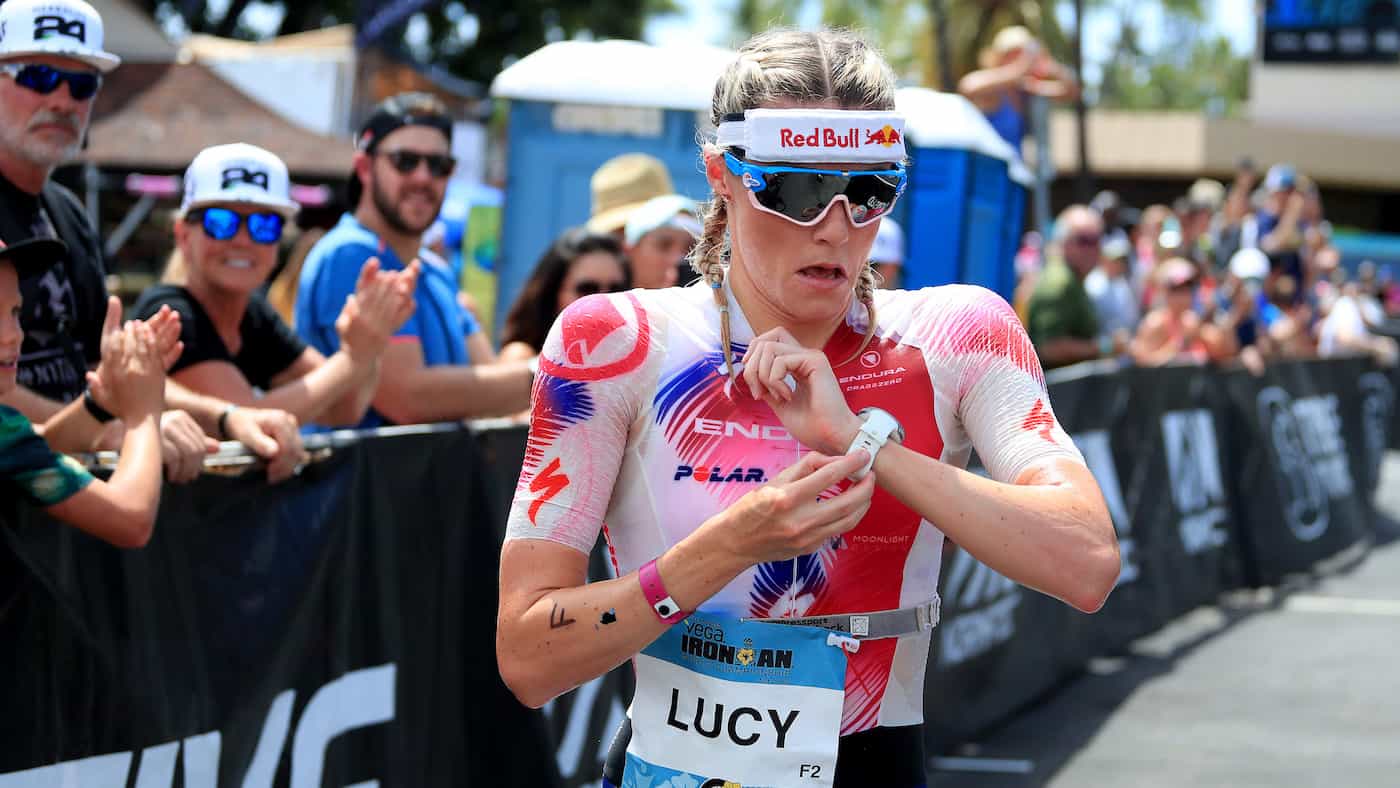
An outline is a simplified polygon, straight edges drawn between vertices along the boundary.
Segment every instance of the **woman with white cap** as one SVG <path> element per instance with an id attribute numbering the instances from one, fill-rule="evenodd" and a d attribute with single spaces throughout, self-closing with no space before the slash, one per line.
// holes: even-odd
<path id="1" fill-rule="evenodd" d="M 328 358 L 299 339 L 258 292 L 275 266 L 284 224 L 295 216 L 298 207 L 289 197 L 289 171 L 278 157 L 263 149 L 242 143 L 210 147 L 197 155 L 185 174 L 184 198 L 174 226 L 174 237 L 186 269 L 185 285 L 159 285 L 144 292 L 135 309 L 138 317 L 154 314 L 165 304 L 180 313 L 184 352 L 171 369 L 171 378 L 189 389 L 227 401 L 234 407 L 256 406 L 286 410 L 303 423 L 355 424 L 363 417 L 378 383 L 378 362 L 390 337 L 412 313 L 417 262 L 401 272 L 381 272 L 375 259 L 364 264 L 355 293 L 348 298 L 336 324 L 342 340 L 341 349 Z"/>

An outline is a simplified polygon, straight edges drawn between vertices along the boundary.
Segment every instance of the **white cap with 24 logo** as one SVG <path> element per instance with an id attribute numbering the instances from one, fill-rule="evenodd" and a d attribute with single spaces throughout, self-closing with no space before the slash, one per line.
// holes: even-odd
<path id="1" fill-rule="evenodd" d="M 20 59 L 24 56 L 47 55 L 71 58 L 89 65 L 105 74 L 120 65 L 120 57 L 103 50 L 104 30 L 101 15 L 84 0 L 7 0 L 0 4 L 0 61 Z"/>

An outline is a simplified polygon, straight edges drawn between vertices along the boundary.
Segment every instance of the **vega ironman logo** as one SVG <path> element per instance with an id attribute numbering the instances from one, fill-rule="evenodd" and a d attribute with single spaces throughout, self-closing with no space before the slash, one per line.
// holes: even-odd
<path id="1" fill-rule="evenodd" d="M 1285 522 L 1296 538 L 1305 542 L 1316 540 L 1326 533 L 1330 523 L 1330 498 L 1346 498 L 1353 494 L 1354 486 L 1348 464 L 1336 394 L 1294 399 L 1279 386 L 1264 388 L 1257 396 L 1256 403 L 1262 431 L 1266 435 L 1277 471 L 1276 477 L 1283 506 Z"/>
<path id="2" fill-rule="evenodd" d="M 1228 518 L 1215 429 L 1211 411 L 1202 409 L 1166 412 L 1161 419 L 1172 498 L 1181 519 L 1178 526 L 1181 541 L 1187 555 L 1195 555 L 1224 545 L 1229 540 L 1224 525 Z"/>
<path id="3" fill-rule="evenodd" d="M 136 773 L 132 774 L 133 750 L 53 764 L 0 776 L 0 786 L 78 786 L 97 788 L 134 784 L 143 788 L 174 788 L 177 758 L 182 761 L 185 788 L 214 788 L 218 783 L 222 736 L 217 730 L 143 748 Z M 349 731 L 394 720 L 396 665 L 392 663 L 350 672 L 318 688 L 304 708 L 291 736 L 290 788 L 321 788 L 326 750 L 335 738 Z M 263 788 L 273 785 L 291 726 L 296 691 L 287 689 L 276 696 L 266 714 L 256 747 L 240 784 L 246 788 Z"/>

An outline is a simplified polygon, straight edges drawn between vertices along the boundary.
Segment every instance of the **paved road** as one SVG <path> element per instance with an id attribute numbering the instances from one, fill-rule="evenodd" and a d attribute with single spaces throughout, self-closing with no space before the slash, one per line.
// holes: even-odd
<path id="1" fill-rule="evenodd" d="M 1318 786 L 1322 788 L 1392 788 L 1400 785 L 1400 453 L 1391 453 L 1382 472 L 1378 544 L 1364 560 L 1280 590 L 1238 593 L 1212 608 L 1199 609 L 1134 645 L 1131 657 L 1093 662 L 1090 672 L 957 755 L 971 755 L 976 765 L 994 764 L 998 758 L 1030 772 L 990 774 L 941 769 L 931 774 L 930 787 L 1019 788 L 1047 785 L 1054 788 Z"/>

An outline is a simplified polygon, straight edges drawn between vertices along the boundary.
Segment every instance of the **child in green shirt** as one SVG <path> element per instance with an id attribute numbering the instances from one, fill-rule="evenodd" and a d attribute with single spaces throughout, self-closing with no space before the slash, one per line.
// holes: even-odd
<path id="1" fill-rule="evenodd" d="M 169 354 L 153 326 L 136 320 L 122 326 L 119 301 L 112 297 L 103 330 L 100 366 L 87 374 L 92 398 L 127 424 L 118 465 L 108 482 L 94 478 L 77 461 L 53 451 L 20 412 L 0 405 L 0 488 L 12 489 L 53 516 L 118 547 L 143 547 L 150 538 L 158 507 L 162 477 L 159 418 L 164 402 L 165 367 L 163 354 Z M 40 274 L 66 253 L 64 245 L 58 240 L 35 239 L 7 246 L 0 240 L 0 396 L 14 390 L 22 342 L 20 279 Z M 80 399 L 54 417 L 59 423 L 84 405 Z"/>

